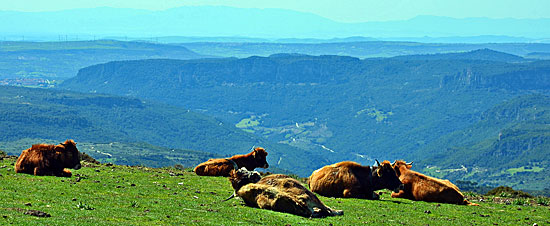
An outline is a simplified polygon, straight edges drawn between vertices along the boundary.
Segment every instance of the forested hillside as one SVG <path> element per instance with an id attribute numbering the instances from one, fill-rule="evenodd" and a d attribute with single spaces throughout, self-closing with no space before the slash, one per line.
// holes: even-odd
<path id="1" fill-rule="evenodd" d="M 91 149 L 114 155 L 110 161 L 125 164 L 141 164 L 161 166 L 174 163 L 182 164 L 186 161 L 178 161 L 182 156 L 190 155 L 203 161 L 215 156 L 224 157 L 248 152 L 253 145 L 265 147 L 269 153 L 268 159 L 273 167 L 284 168 L 303 175 L 309 173 L 311 165 L 321 166 L 324 162 L 317 155 L 300 151 L 287 145 L 272 143 L 240 130 L 231 125 L 186 109 L 143 101 L 135 98 L 117 97 L 107 95 L 85 94 L 64 91 L 0 86 L 0 132 L 1 149 L 11 154 L 18 154 L 40 139 L 56 142 L 61 142 L 67 139 L 74 139 L 78 144 L 82 143 L 85 151 L 103 160 L 108 160 L 105 154 L 97 153 Z M 193 153 L 178 149 L 190 149 L 209 153 Z M 178 153 L 169 154 L 175 148 Z M 147 143 L 160 147 L 154 147 L 143 143 Z M 146 158 L 154 158 L 148 162 Z"/>
<path id="2" fill-rule="evenodd" d="M 549 187 L 547 183 L 549 173 L 550 155 L 550 96 L 540 95 L 525 95 L 502 103 L 482 113 L 480 121 L 471 125 L 466 128 L 449 134 L 428 145 L 417 153 L 419 167 L 428 167 L 427 170 L 452 179 L 483 180 L 495 186 L 501 184 L 508 184 L 524 189 L 528 188 L 541 190 Z M 421 156 L 432 156 L 423 160 Z"/>
<path id="3" fill-rule="evenodd" d="M 93 66 L 80 70 L 78 76 L 63 83 L 61 87 L 74 90 L 134 96 L 178 105 L 221 118 L 244 130 L 277 142 L 320 153 L 332 161 L 355 160 L 365 164 L 372 164 L 375 159 L 395 159 L 416 160 L 429 157 L 416 155 L 433 142 L 448 134 L 463 129 L 482 120 L 482 113 L 499 104 L 518 96 L 535 92 L 547 93 L 550 86 L 550 61 L 542 61 L 517 63 L 509 60 L 521 58 L 486 50 L 471 53 L 443 55 L 427 58 L 377 58 L 361 60 L 357 58 L 336 56 L 312 56 L 293 54 L 279 54 L 268 57 L 262 57 L 191 60 L 155 60 L 115 62 Z"/>

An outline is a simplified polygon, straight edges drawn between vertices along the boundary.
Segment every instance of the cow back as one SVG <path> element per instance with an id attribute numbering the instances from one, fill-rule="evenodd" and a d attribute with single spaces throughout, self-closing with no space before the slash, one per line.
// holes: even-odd
<path id="1" fill-rule="evenodd" d="M 223 176 L 227 177 L 231 174 L 230 173 L 234 168 L 233 164 L 228 160 L 226 159 L 211 159 L 198 165 L 194 168 L 194 171 L 197 175 L 202 176 Z"/>
<path id="2" fill-rule="evenodd" d="M 315 194 L 306 188 L 298 181 L 288 176 L 279 174 L 266 176 L 256 183 L 251 183 L 244 186 L 237 191 L 237 195 L 243 199 L 247 205 L 264 209 L 268 209 L 281 212 L 285 212 L 306 217 L 316 217 L 342 215 L 344 212 L 337 210 L 333 210 L 322 203 Z"/>
<path id="3" fill-rule="evenodd" d="M 362 166 L 356 162 L 346 161 L 326 166 L 313 172 L 309 179 L 309 184 L 311 191 L 324 196 L 333 197 L 361 197 L 365 195 L 365 193 L 369 193 L 369 188 L 372 188 L 371 177 L 371 168 L 368 166 Z"/>

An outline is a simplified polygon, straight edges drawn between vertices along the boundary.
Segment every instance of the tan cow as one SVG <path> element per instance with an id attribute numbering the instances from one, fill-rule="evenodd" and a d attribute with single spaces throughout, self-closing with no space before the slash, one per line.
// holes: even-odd
<path id="1" fill-rule="evenodd" d="M 72 140 L 66 140 L 65 142 L 58 145 L 48 144 L 38 144 L 32 145 L 32 147 L 23 151 L 15 164 L 15 173 L 23 173 L 32 174 L 38 176 L 49 175 L 67 177 L 71 177 L 72 175 L 71 171 L 64 168 L 80 169 L 81 168 L 79 152 L 76 147 L 76 143 Z"/>
<path id="2" fill-rule="evenodd" d="M 395 198 L 402 198 L 419 201 L 434 202 L 460 204 L 478 206 L 478 204 L 472 203 L 464 199 L 464 195 L 460 192 L 459 188 L 448 180 L 443 180 L 425 175 L 409 169 L 412 169 L 412 163 L 407 163 L 398 159 L 392 164 L 397 174 L 404 185 L 404 189 L 398 192 L 391 193 L 391 196 Z"/>
<path id="3" fill-rule="evenodd" d="M 363 166 L 355 162 L 349 161 L 346 161 L 326 166 L 313 172 L 309 179 L 309 186 L 312 191 L 324 196 L 333 197 L 354 198 L 375 199 L 379 199 L 379 195 L 374 192 L 374 191 L 386 188 L 391 190 L 398 191 L 403 187 L 389 161 L 385 161 L 381 164 L 377 161 L 378 166 L 374 167 L 367 166 Z"/>
<path id="4" fill-rule="evenodd" d="M 230 180 L 235 191 L 236 196 L 242 198 L 246 205 L 263 209 L 267 209 L 280 212 L 284 212 L 306 217 L 323 217 L 328 216 L 343 215 L 343 211 L 332 209 L 321 202 L 316 195 L 303 186 L 300 182 L 288 176 L 279 174 L 270 175 L 263 178 L 260 177 L 259 173 L 242 168 L 237 171 L 231 172 Z"/>
<path id="5" fill-rule="evenodd" d="M 231 170 L 236 169 L 243 167 L 249 170 L 253 170 L 258 167 L 265 168 L 270 167 L 266 160 L 267 153 L 264 148 L 256 147 L 253 151 L 245 155 L 236 155 L 229 158 L 223 159 L 211 159 L 198 165 L 194 169 L 195 173 L 200 176 L 224 176 L 226 177 L 230 175 Z"/>

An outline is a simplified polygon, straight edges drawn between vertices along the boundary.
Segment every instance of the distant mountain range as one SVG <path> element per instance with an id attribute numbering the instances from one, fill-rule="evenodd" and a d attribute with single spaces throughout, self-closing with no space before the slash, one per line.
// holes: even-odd
<path id="1" fill-rule="evenodd" d="M 417 39 L 423 37 L 435 37 L 434 41 L 445 40 L 436 37 L 450 37 L 454 40 L 458 40 L 462 37 L 475 36 L 486 42 L 502 39 L 502 37 L 517 37 L 503 39 L 507 41 L 522 40 L 526 41 L 547 40 L 550 34 L 550 19 L 512 19 L 466 18 L 461 19 L 435 16 L 419 16 L 405 21 L 393 21 L 354 23 L 343 23 L 330 20 L 313 14 L 281 9 L 250 9 L 219 6 L 188 6 L 160 11 L 155 11 L 100 7 L 102 8 L 79 9 L 49 12 L 28 12 L 0 11 L 0 33 L 6 38 L 34 39 L 32 37 L 48 37 L 59 40 L 74 39 L 89 39 L 109 36 L 150 38 L 172 36 L 211 37 L 225 36 L 230 37 L 255 37 L 265 39 L 282 39 L 291 38 L 308 39 L 312 38 L 325 39 L 359 36 L 381 38 L 408 37 Z"/>
<path id="2" fill-rule="evenodd" d="M 277 143 L 286 144 L 321 155 L 331 161 L 352 160 L 371 165 L 375 159 L 433 160 L 418 166 L 437 166 L 439 170 L 454 170 L 457 163 L 464 163 L 468 171 L 475 167 L 491 174 L 479 174 L 475 177 L 457 176 L 452 179 L 470 179 L 493 185 L 495 180 L 484 180 L 498 171 L 517 170 L 524 166 L 539 167 L 541 163 L 531 159 L 527 162 L 515 161 L 524 151 L 520 147 L 533 141 L 530 148 L 547 154 L 548 129 L 545 121 L 531 122 L 543 129 L 528 132 L 525 137 L 512 135 L 505 130 L 514 126 L 498 121 L 511 119 L 498 116 L 506 113 L 508 108 L 528 111 L 533 106 L 537 106 L 536 120 L 546 120 L 548 114 L 547 97 L 527 98 L 511 101 L 516 98 L 535 93 L 550 93 L 550 61 L 532 61 L 524 58 L 487 49 L 458 53 L 360 59 L 346 56 L 312 56 L 300 54 L 278 54 L 267 57 L 231 58 L 187 60 L 151 60 L 111 62 L 81 69 L 76 77 L 67 80 L 61 84 L 61 88 L 86 92 L 106 93 L 143 98 L 186 107 L 221 119 L 243 130 Z M 519 152 L 498 159 L 498 163 L 477 162 L 473 164 L 464 160 L 482 158 L 485 153 L 490 153 L 491 147 L 477 153 L 473 146 L 486 139 L 490 143 L 498 134 L 497 130 L 503 130 L 508 142 Z M 478 138 L 462 144 L 460 137 L 485 119 L 492 125 L 490 129 L 474 130 L 468 137 Z M 519 188 L 542 189 L 546 185 L 531 183 L 520 184 L 508 183 Z M 538 178 L 545 177 L 549 169 L 536 172 Z M 444 159 L 450 156 L 466 158 L 460 160 Z M 533 105 L 521 105 L 523 100 Z M 416 168 L 428 173 L 428 169 Z M 498 168 L 488 170 L 500 163 Z M 467 158 L 459 153 L 468 153 Z"/>
<path id="3" fill-rule="evenodd" d="M 0 79 L 7 78 L 43 78 L 57 80 L 75 76 L 79 69 L 91 65 L 117 60 L 130 60 L 158 58 L 190 59 L 207 57 L 180 46 L 164 45 L 142 42 L 128 42 L 109 40 L 98 40 L 96 41 L 49 42 L 3 42 L 0 46 Z"/>

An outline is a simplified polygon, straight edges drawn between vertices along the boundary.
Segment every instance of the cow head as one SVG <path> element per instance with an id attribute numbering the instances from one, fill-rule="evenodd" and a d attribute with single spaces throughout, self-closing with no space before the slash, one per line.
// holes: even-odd
<path id="1" fill-rule="evenodd" d="M 405 172 L 403 171 L 410 170 L 412 167 L 412 163 L 414 162 L 406 163 L 405 161 L 399 160 L 397 160 L 392 163 L 392 167 L 393 167 L 398 177 L 403 173 Z"/>
<path id="2" fill-rule="evenodd" d="M 80 154 L 77 148 L 76 147 L 76 143 L 71 139 L 67 139 L 64 143 L 60 143 L 60 144 L 63 148 L 56 150 L 57 154 L 61 156 L 60 157 L 66 168 L 80 169 L 81 168 L 80 159 Z"/>
<path id="3" fill-rule="evenodd" d="M 268 168 L 269 166 L 269 164 L 267 162 L 266 157 L 268 154 L 265 150 L 265 149 L 260 147 L 256 147 L 252 152 L 252 155 L 257 166 L 263 168 Z"/>
<path id="4" fill-rule="evenodd" d="M 254 183 L 258 182 L 261 178 L 261 175 L 256 171 L 250 171 L 248 170 L 244 167 L 240 168 L 242 169 L 236 170 L 231 170 L 229 179 L 235 191 L 237 191 L 243 186 L 250 183 Z"/>
<path id="5" fill-rule="evenodd" d="M 374 171 L 373 173 L 373 177 L 377 180 L 376 187 L 380 187 L 380 189 L 384 188 L 392 190 L 395 192 L 399 192 L 399 190 L 403 190 L 404 185 L 402 183 L 396 173 L 396 172 L 389 161 L 383 161 L 381 165 L 376 159 L 377 166 L 373 167 Z"/>

